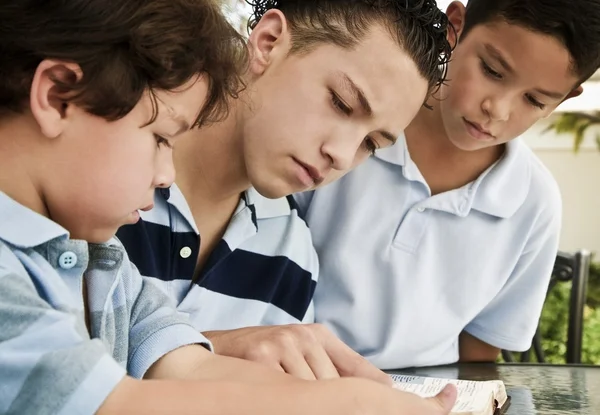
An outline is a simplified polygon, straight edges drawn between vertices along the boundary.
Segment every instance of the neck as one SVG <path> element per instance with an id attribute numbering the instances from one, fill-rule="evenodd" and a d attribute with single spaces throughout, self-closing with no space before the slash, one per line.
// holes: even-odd
<path id="1" fill-rule="evenodd" d="M 43 170 L 45 165 L 40 165 L 39 161 L 45 158 L 35 156 L 41 150 L 39 139 L 39 127 L 30 122 L 30 118 L 26 116 L 19 116 L 12 119 L 0 122 L 0 190 L 19 203 L 44 216 L 49 217 L 49 213 L 45 204 L 40 184 L 36 179 L 37 175 L 34 167 Z M 37 163 L 32 162 L 37 159 Z"/>
<path id="2" fill-rule="evenodd" d="M 210 126 L 190 132 L 189 136 L 179 142 L 174 152 L 175 163 L 177 174 L 177 182 L 190 206 L 212 204 L 218 204 L 239 198 L 240 193 L 248 189 L 251 185 L 247 175 L 243 154 L 243 137 L 241 108 L 243 104 L 239 99 L 232 102 L 227 118 Z"/>

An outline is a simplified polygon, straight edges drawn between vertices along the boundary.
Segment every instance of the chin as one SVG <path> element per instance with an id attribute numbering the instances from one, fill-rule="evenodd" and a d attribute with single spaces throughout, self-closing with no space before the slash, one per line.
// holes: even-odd
<path id="1" fill-rule="evenodd" d="M 272 186 L 262 186 L 258 185 L 260 186 L 254 186 L 258 193 L 262 195 L 264 197 L 270 199 L 278 199 L 286 196 L 291 193 L 286 192 L 281 189 L 278 189 Z"/>
<path id="2" fill-rule="evenodd" d="M 83 235 L 78 235 L 72 239 L 84 240 L 89 243 L 94 244 L 103 244 L 107 242 L 115 236 L 117 229 L 112 230 L 101 229 L 103 230 L 90 231 Z"/>
<path id="3" fill-rule="evenodd" d="M 453 146 L 462 151 L 469 152 L 478 150 L 482 148 L 483 147 L 479 144 L 481 143 L 473 142 L 470 140 L 456 140 L 450 139 L 450 141 L 453 145 Z"/>
<path id="4" fill-rule="evenodd" d="M 270 180 L 255 180 L 251 181 L 252 185 L 256 190 L 260 194 L 264 197 L 270 199 L 278 199 L 294 193 L 294 189 L 291 189 L 289 185 L 286 181 L 281 179 Z"/>

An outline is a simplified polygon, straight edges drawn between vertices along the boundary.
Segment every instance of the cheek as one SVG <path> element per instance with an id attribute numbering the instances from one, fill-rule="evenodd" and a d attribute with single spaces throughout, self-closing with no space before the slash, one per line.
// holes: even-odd
<path id="1" fill-rule="evenodd" d="M 478 107 L 481 101 L 483 93 L 486 89 L 488 81 L 476 68 L 467 68 L 463 67 L 458 71 L 449 75 L 448 87 L 449 93 L 446 100 L 450 106 L 463 111 L 468 110 L 472 110 Z"/>
<path id="2" fill-rule="evenodd" d="M 344 176 L 347 172 L 337 171 L 339 170 L 333 170 L 328 174 L 323 183 L 322 183 L 317 187 L 320 188 L 337 180 Z"/>
<path id="3" fill-rule="evenodd" d="M 506 141 L 510 140 L 525 133 L 530 127 L 538 121 L 541 117 L 530 114 L 530 110 L 526 109 L 519 110 L 513 111 L 511 115 L 510 122 L 506 124 L 509 127 L 506 132 Z"/>

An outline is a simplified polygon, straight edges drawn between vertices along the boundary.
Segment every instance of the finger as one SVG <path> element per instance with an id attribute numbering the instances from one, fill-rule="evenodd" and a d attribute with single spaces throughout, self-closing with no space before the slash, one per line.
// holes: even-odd
<path id="1" fill-rule="evenodd" d="M 332 379 L 339 378 L 340 376 L 337 369 L 324 349 L 319 343 L 311 346 L 310 350 L 305 351 L 305 359 L 316 378 L 320 380 L 327 379 Z"/>
<path id="2" fill-rule="evenodd" d="M 373 380 L 386 385 L 392 385 L 393 382 L 390 376 L 386 374 L 348 346 L 327 329 L 322 326 L 316 329 L 316 334 L 329 358 L 335 367 L 340 376 L 345 377 L 359 377 Z"/>
<path id="3" fill-rule="evenodd" d="M 253 349 L 253 353 L 250 353 L 245 356 L 244 360 L 248 360 L 268 367 L 278 371 L 285 372 L 285 370 L 280 363 L 279 359 L 273 357 L 273 353 L 268 353 L 265 351 L 261 351 L 260 346 L 255 349 Z"/>
<path id="4" fill-rule="evenodd" d="M 427 400 L 431 401 L 441 409 L 443 414 L 449 414 L 453 407 L 456 401 L 457 397 L 457 390 L 455 386 L 449 383 L 439 394 Z"/>
<path id="5" fill-rule="evenodd" d="M 308 363 L 307 363 L 303 354 L 294 349 L 295 350 L 288 350 L 283 358 L 282 358 L 280 363 L 285 372 L 293 376 L 306 380 L 316 380 L 316 377 Z"/>

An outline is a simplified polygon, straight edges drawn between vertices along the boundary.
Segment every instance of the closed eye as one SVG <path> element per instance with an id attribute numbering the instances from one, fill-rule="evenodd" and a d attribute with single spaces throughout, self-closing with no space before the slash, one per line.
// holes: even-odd
<path id="1" fill-rule="evenodd" d="M 331 89 L 329 89 L 330 96 L 332 104 L 336 110 L 340 111 L 342 113 L 347 116 L 350 116 L 353 112 L 352 108 L 345 104 L 339 96 Z"/>
<path id="2" fill-rule="evenodd" d="M 373 139 L 369 136 L 367 136 L 363 142 L 363 144 L 365 148 L 371 155 L 375 155 L 377 149 L 378 151 L 379 147 L 379 146 L 376 140 Z"/>
<path id="3" fill-rule="evenodd" d="M 163 145 L 170 149 L 172 148 L 172 146 L 169 140 L 164 137 L 157 134 L 154 134 L 154 137 L 157 143 L 157 147 L 159 147 L 162 145 Z"/>
<path id="4" fill-rule="evenodd" d="M 545 110 L 546 105 L 540 102 L 531 95 L 530 94 L 526 94 L 526 98 L 529 103 L 535 107 L 536 107 L 543 110 L 544 108 Z"/>
<path id="5" fill-rule="evenodd" d="M 483 71 L 486 75 L 495 79 L 501 79 L 503 78 L 501 74 L 495 71 L 482 59 L 480 59 L 481 63 L 481 66 Z"/>

